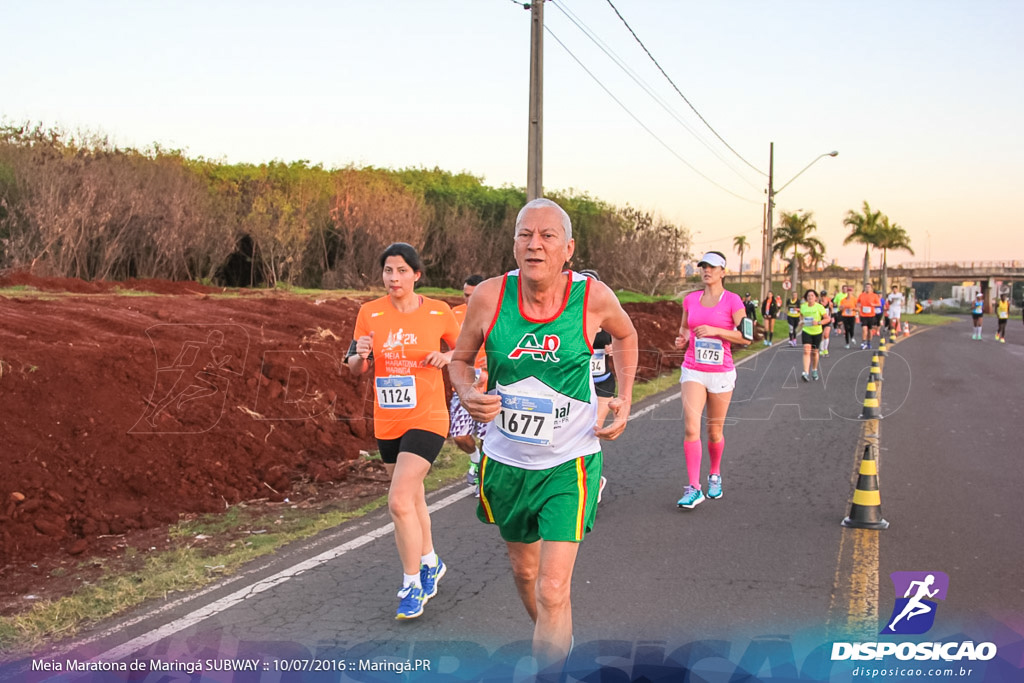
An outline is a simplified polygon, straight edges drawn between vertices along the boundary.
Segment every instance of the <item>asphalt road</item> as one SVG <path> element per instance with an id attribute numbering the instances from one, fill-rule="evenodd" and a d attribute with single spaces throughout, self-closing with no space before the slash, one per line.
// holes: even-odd
<path id="1" fill-rule="evenodd" d="M 941 571 L 949 576 L 949 589 L 930 637 L 991 640 L 1000 646 L 1000 669 L 990 667 L 988 681 L 1019 671 L 1024 659 L 1024 530 L 1020 505 L 1024 482 L 1024 332 L 1011 328 L 1011 343 L 972 342 L 968 323 L 959 322 L 940 328 L 924 328 L 890 348 L 882 382 L 881 421 L 860 420 L 871 353 L 836 345 L 822 362 L 823 380 L 800 382 L 800 351 L 783 343 L 742 364 L 726 433 L 722 498 L 685 511 L 675 507 L 684 485 L 681 409 L 677 389 L 634 406 L 635 417 L 622 438 L 606 447 L 606 488 L 595 528 L 582 545 L 573 584 L 575 659 L 581 675 L 603 668 L 605 680 L 680 680 L 683 665 L 707 680 L 730 680 L 738 671 L 770 680 L 800 675 L 818 680 L 851 680 L 824 661 L 831 641 L 877 634 L 894 605 L 893 571 Z M 421 619 L 406 623 L 393 620 L 400 571 L 385 512 L 337 529 L 211 589 L 141 611 L 72 645 L 35 657 L 36 662 L 78 660 L 170 663 L 178 673 L 139 673 L 135 680 L 187 680 L 183 662 L 250 658 L 259 661 L 257 672 L 203 670 L 190 680 L 506 680 L 522 673 L 532 626 L 517 597 L 497 530 L 475 520 L 476 500 L 457 484 L 432 496 L 435 546 L 450 567 Z M 839 523 L 848 515 L 865 444 L 877 440 L 881 511 L 891 527 L 883 531 L 846 530 Z M 410 663 L 423 658 L 432 669 L 399 676 L 390 672 L 354 671 L 360 658 Z M 31 659 L 0 669 L 0 676 L 22 676 Z M 298 675 L 281 668 L 326 666 L 335 670 Z M 53 680 L 76 680 L 65 671 Z"/>

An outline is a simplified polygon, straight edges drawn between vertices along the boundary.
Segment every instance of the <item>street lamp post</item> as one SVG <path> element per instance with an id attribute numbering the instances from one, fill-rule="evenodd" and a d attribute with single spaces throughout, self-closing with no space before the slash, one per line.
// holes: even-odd
<path id="1" fill-rule="evenodd" d="M 815 163 L 826 156 L 833 157 L 838 156 L 838 151 L 823 153 L 810 162 L 793 177 L 776 190 L 774 186 L 774 143 L 770 143 L 769 181 L 768 185 L 767 220 L 764 236 L 762 267 L 761 300 L 766 296 L 771 280 L 771 261 L 773 242 L 773 223 L 774 201 L 775 195 L 780 192 Z"/>

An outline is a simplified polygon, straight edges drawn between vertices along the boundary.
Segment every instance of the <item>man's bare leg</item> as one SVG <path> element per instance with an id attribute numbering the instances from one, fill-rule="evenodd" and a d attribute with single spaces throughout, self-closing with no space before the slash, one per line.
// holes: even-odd
<path id="1" fill-rule="evenodd" d="M 508 552 L 517 589 L 528 614 L 533 622 L 537 622 L 536 586 L 540 563 L 541 542 L 529 543 L 531 544 L 507 542 Z"/>
<path id="2" fill-rule="evenodd" d="M 571 647 L 573 630 L 571 608 L 571 580 L 579 544 L 574 542 L 550 541 L 542 541 L 532 544 L 508 543 L 510 559 L 520 596 L 535 625 L 533 641 L 533 653 L 540 671 L 566 660 Z"/>

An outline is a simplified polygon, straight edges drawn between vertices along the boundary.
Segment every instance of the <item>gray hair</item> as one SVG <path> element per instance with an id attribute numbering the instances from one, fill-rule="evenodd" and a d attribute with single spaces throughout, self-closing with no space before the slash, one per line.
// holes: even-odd
<path id="1" fill-rule="evenodd" d="M 515 230 L 517 233 L 525 215 L 529 210 L 543 208 L 552 208 L 557 209 L 560 215 L 562 224 L 567 242 L 572 239 L 572 229 L 570 217 L 562 207 L 552 200 L 545 198 L 537 198 L 527 203 L 520 211 L 517 216 L 515 224 Z"/>

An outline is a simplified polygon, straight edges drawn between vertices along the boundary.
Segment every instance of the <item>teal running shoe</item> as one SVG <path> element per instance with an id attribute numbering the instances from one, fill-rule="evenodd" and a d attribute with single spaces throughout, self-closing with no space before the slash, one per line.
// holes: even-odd
<path id="1" fill-rule="evenodd" d="M 723 494 L 722 489 L 722 485 L 721 475 L 711 474 L 708 478 L 708 491 L 707 498 L 712 499 L 716 499 L 721 498 Z"/>
<path id="2" fill-rule="evenodd" d="M 677 501 L 677 506 L 681 508 L 692 509 L 704 501 L 705 497 L 700 488 L 687 485 L 684 491 L 684 496 Z"/>

